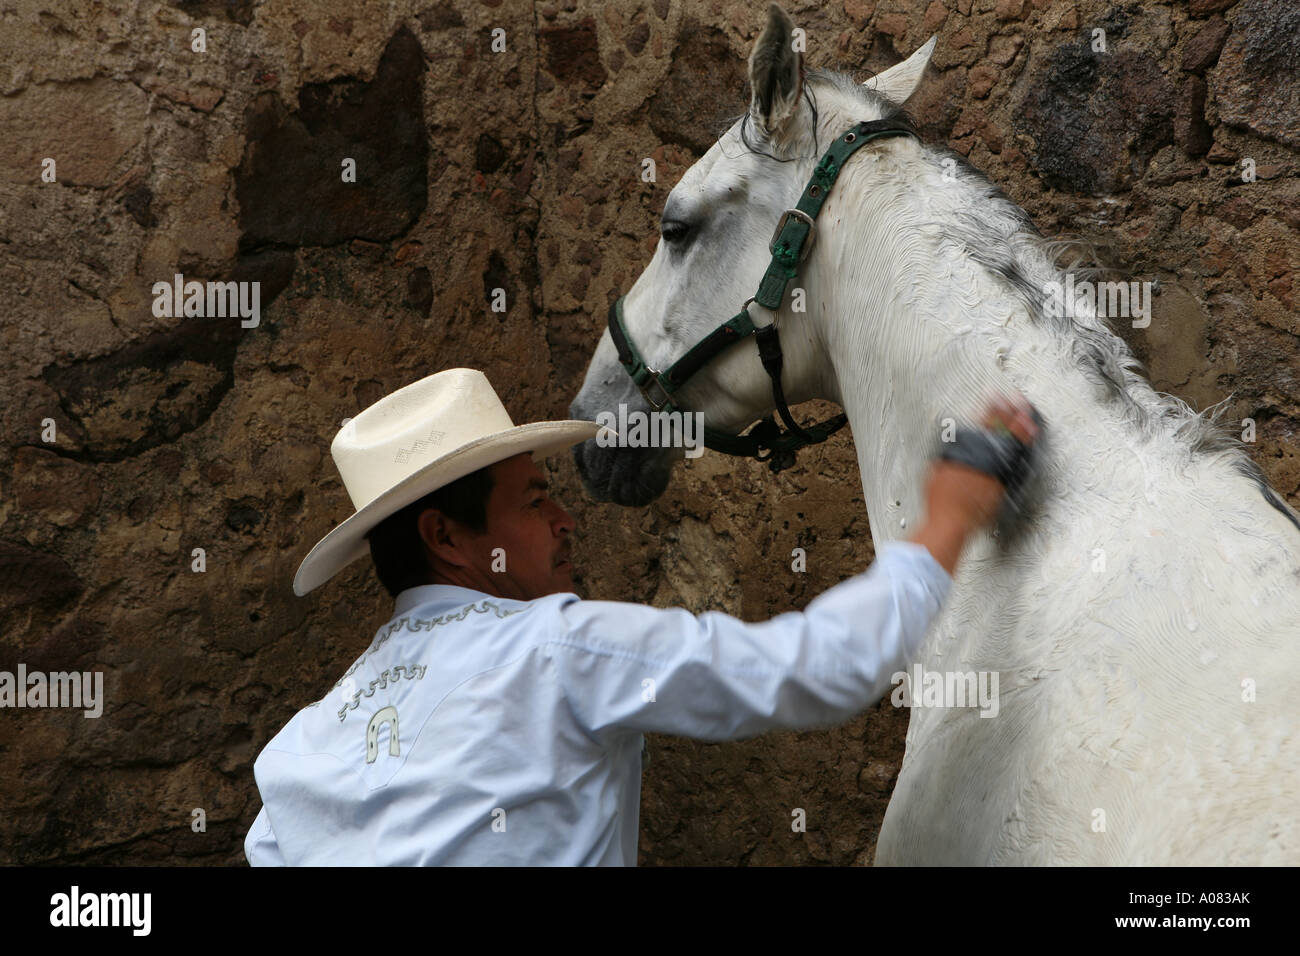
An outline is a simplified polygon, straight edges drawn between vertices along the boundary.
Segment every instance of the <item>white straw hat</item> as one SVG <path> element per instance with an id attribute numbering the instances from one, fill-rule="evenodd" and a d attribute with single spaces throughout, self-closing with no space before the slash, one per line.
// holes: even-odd
<path id="1" fill-rule="evenodd" d="M 420 498 L 472 472 L 526 451 L 543 458 L 596 436 L 602 427 L 593 422 L 572 420 L 539 422 L 515 426 L 483 372 L 457 367 L 431 375 L 382 398 L 345 424 L 332 442 L 331 453 L 356 512 L 319 541 L 299 566 L 293 585 L 295 594 L 303 596 L 370 551 L 365 535 L 386 518 Z"/>

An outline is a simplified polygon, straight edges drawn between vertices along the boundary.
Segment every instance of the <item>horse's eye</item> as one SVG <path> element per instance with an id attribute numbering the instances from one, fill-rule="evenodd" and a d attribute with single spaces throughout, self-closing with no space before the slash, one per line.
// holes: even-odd
<path id="1" fill-rule="evenodd" d="M 666 220 L 661 225 L 661 237 L 670 244 L 681 244 L 693 230 L 689 224 L 674 220 Z"/>

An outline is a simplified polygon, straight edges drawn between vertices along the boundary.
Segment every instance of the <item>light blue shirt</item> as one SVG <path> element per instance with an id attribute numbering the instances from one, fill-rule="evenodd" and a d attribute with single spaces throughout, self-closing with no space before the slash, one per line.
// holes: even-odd
<path id="1" fill-rule="evenodd" d="M 715 741 L 747 738 L 766 731 L 825 727 L 844 722 L 880 699 L 913 657 L 952 580 L 923 546 L 908 542 L 886 543 L 870 569 L 827 590 L 800 611 L 749 624 L 716 610 L 696 615 L 682 609 L 588 600 L 563 592 L 523 603 L 444 584 L 411 588 L 397 596 L 394 616 L 331 692 L 295 715 L 261 752 L 253 768 L 264 805 L 244 841 L 251 865 L 636 865 L 644 732 L 655 732 Z"/>

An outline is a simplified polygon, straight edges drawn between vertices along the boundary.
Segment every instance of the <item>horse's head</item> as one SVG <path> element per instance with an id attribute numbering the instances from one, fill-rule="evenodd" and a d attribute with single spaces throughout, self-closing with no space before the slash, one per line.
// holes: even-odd
<path id="1" fill-rule="evenodd" d="M 772 3 L 767 24 L 748 60 L 752 98 L 748 109 L 671 190 L 661 215 L 661 238 L 651 261 L 621 302 L 625 332 L 644 364 L 664 372 L 731 316 L 736 316 L 756 291 L 773 258 L 769 244 L 782 214 L 796 205 L 828 143 L 856 122 L 889 117 L 914 93 L 934 45 L 933 39 L 907 60 L 862 84 L 873 96 L 863 96 L 846 76 L 819 71 L 805 72 L 792 21 L 780 7 Z M 709 358 L 672 397 L 678 409 L 702 414 L 705 426 L 732 436 L 774 409 L 772 384 L 752 343 L 744 342 Z M 578 469 L 588 491 L 597 499 L 642 506 L 660 495 L 668 483 L 672 461 L 683 456 L 682 433 L 666 447 L 602 447 L 596 438 L 574 448 Z M 607 328 L 596 348 L 582 387 L 569 410 L 574 418 L 621 421 L 620 404 L 629 416 L 647 416 L 654 410 L 620 362 L 619 350 Z M 806 313 L 813 304 L 800 302 L 793 313 L 789 294 L 775 313 L 784 353 L 784 389 L 790 403 L 817 397 L 837 398 L 823 362 L 816 361 L 823 347 L 819 331 Z M 813 275 L 828 251 L 813 242 L 799 275 Z M 756 305 L 747 305 L 756 327 L 768 324 L 772 314 Z M 664 395 L 651 384 L 649 396 L 661 401 Z"/>

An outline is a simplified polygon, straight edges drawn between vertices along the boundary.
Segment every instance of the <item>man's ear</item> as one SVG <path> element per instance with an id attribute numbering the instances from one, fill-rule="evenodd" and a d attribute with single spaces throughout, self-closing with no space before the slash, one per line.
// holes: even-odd
<path id="1" fill-rule="evenodd" d="M 465 529 L 457 522 L 447 517 L 439 510 L 431 508 L 422 511 L 417 520 L 417 525 L 421 539 L 433 557 L 455 567 L 465 567 L 471 563 L 467 553 L 463 552 L 461 546 L 463 542 Z"/>

